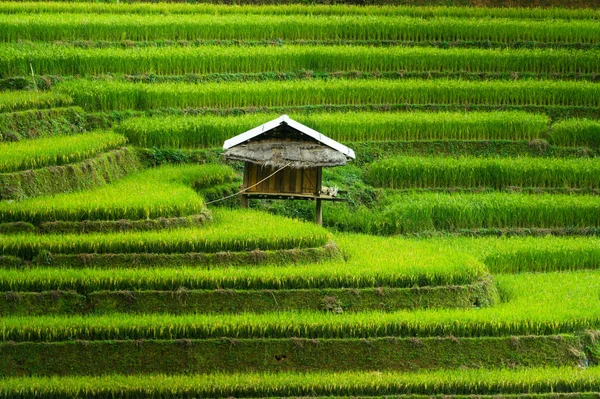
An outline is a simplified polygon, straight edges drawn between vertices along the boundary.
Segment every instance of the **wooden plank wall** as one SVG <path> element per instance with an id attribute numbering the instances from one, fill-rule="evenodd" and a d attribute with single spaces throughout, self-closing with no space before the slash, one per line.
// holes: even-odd
<path id="1" fill-rule="evenodd" d="M 319 195 L 321 188 L 321 167 L 300 169 L 285 168 L 265 181 L 248 190 L 249 193 L 261 193 L 276 194 L 280 193 L 287 194 L 312 194 Z M 269 167 L 265 167 L 252 163 L 246 162 L 244 172 L 244 188 L 252 186 L 265 178 L 275 172 L 279 168 Z"/>

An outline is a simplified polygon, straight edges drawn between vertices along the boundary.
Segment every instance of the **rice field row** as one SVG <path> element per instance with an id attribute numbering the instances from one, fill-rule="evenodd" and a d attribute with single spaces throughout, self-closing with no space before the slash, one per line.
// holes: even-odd
<path id="1" fill-rule="evenodd" d="M 584 119 L 567 119 L 554 124 L 552 127 L 550 135 L 550 141 L 556 145 L 577 146 L 586 146 L 595 147 L 600 146 L 600 122 L 594 120 Z"/>
<path id="2" fill-rule="evenodd" d="M 486 229 L 520 229 L 583 228 L 600 227 L 600 199 L 596 196 L 553 194 L 530 194 L 495 192 L 482 193 L 416 193 L 390 194 L 373 208 L 342 206 L 326 206 L 324 222 L 327 226 L 344 231 L 351 231 L 375 234 L 419 234 L 435 232 L 459 232 L 463 230 Z"/>
<path id="3" fill-rule="evenodd" d="M 546 137 L 550 121 L 547 116 L 523 112 L 441 112 L 437 113 L 421 112 L 387 113 L 366 112 L 362 113 L 350 112 L 345 114 L 328 113 L 292 114 L 290 117 L 338 141 L 348 142 L 357 141 L 443 140 L 530 140 Z M 229 138 L 276 118 L 281 115 L 274 114 L 249 114 L 237 116 L 215 116 L 211 115 L 191 116 L 176 115 L 132 118 L 124 121 L 115 130 L 126 136 L 130 144 L 145 147 L 190 148 L 219 147 Z M 564 139 L 565 143 L 583 141 L 579 137 L 572 139 Z"/>
<path id="4" fill-rule="evenodd" d="M 0 113 L 17 111 L 40 108 L 46 108 L 66 106 L 72 104 L 72 99 L 68 96 L 60 93 L 52 92 L 13 91 L 4 92 L 0 90 Z"/>
<path id="5" fill-rule="evenodd" d="M 388 71 L 463 71 L 474 73 L 524 72 L 541 74 L 568 73 L 587 74 L 600 72 L 597 60 L 600 56 L 598 51 L 527 49 L 454 49 L 391 47 L 356 47 L 340 46 L 316 47 L 308 46 L 236 47 L 211 46 L 195 47 L 147 47 L 126 49 L 120 48 L 96 48 L 88 49 L 46 44 L 0 44 L 0 77 L 30 75 L 32 67 L 37 75 L 86 76 L 110 73 L 123 74 L 135 74 L 141 71 L 162 75 L 281 72 L 307 70 L 336 72 L 341 71 L 383 72 Z"/>
<path id="6" fill-rule="evenodd" d="M 10 377 L 0 380 L 0 395 L 13 398 L 25 398 L 40 394 L 49 397 L 96 398 L 114 396 L 133 398 L 144 398 L 151 394 L 163 398 L 262 397 L 343 397 L 368 397 L 379 398 L 393 396 L 400 398 L 404 396 L 421 399 L 438 395 L 455 399 L 469 394 L 488 399 L 499 396 L 521 398 L 533 397 L 546 398 L 595 398 L 599 389 L 600 367 L 583 368 L 575 367 L 539 367 L 535 368 L 473 369 L 400 372 L 379 371 L 367 372 L 328 372 L 228 373 L 167 375 L 163 374 L 52 377 Z"/>
<path id="7" fill-rule="evenodd" d="M 0 255 L 11 255 L 30 260 L 41 253 L 62 254 L 80 254 L 151 253 L 174 253 L 203 252 L 210 253 L 232 251 L 273 250 L 299 248 L 313 248 L 325 245 L 330 239 L 329 233 L 323 228 L 312 223 L 306 223 L 257 212 L 237 210 L 229 211 L 224 210 L 220 211 L 215 210 L 213 222 L 199 228 L 187 228 L 162 231 L 76 234 L 50 235 L 23 234 L 5 236 L 0 243 Z M 135 190 L 135 185 L 127 184 L 119 187 L 119 183 L 111 185 L 111 195 L 119 197 L 117 201 L 113 200 L 115 209 L 108 208 L 112 203 L 103 204 L 98 213 L 105 218 L 114 217 L 118 210 L 127 211 L 137 216 L 141 212 L 132 205 L 127 206 L 127 202 L 143 202 L 145 207 L 142 211 L 151 212 L 150 217 L 156 214 L 199 213 L 202 206 L 202 199 L 187 191 L 183 194 L 177 193 L 179 186 L 145 178 L 149 187 L 146 191 L 137 190 L 135 197 L 123 201 L 124 186 Z M 67 217 L 83 213 L 88 209 L 73 208 L 65 212 Z M 50 205 L 57 208 L 62 204 L 57 200 Z M 152 193 L 151 189 L 162 194 L 165 198 Z M 153 202 L 148 202 L 148 197 L 155 197 Z M 181 199 L 185 194 L 191 198 Z M 168 207 L 159 202 L 168 202 Z M 85 213 L 84 217 L 94 216 Z M 163 178 L 168 173 L 163 172 Z"/>
<path id="8" fill-rule="evenodd" d="M 600 12 L 593 9 L 544 8 L 515 8 L 432 6 L 413 7 L 409 6 L 388 6 L 384 5 L 374 6 L 365 5 L 357 6 L 342 4 L 254 4 L 250 5 L 202 3 L 198 4 L 182 3 L 110 3 L 94 2 L 28 1 L 18 2 L 2 1 L 0 5 L 0 14 L 43 13 L 128 14 L 152 14 L 167 15 L 171 14 L 218 15 L 236 14 L 247 15 L 335 15 L 344 16 L 355 15 L 378 16 L 403 16 L 421 18 L 448 17 L 463 18 L 507 18 L 540 20 L 549 19 L 582 20 L 600 20 Z"/>
<path id="9" fill-rule="evenodd" d="M 141 41 L 165 39 L 178 40 L 312 40 L 389 40 L 412 41 L 490 41 L 506 43 L 521 41 L 576 43 L 597 43 L 600 39 L 600 27 L 594 20 L 521 20 L 498 18 L 465 19 L 448 17 L 418 18 L 390 16 L 355 15 L 345 16 L 295 15 L 206 15 L 199 18 L 194 15 L 167 15 L 64 13 L 35 14 L 5 14 L 0 22 L 0 42 L 24 40 L 41 41 L 63 41 L 84 40 L 105 41 L 126 40 Z"/>
<path id="10" fill-rule="evenodd" d="M 58 136 L 38 139 L 34 142 L 24 141 L 13 143 L 0 143 L 0 173 L 11 172 L 48 166 L 68 164 L 84 160 L 99 154 L 125 145 L 126 137 L 116 133 L 103 131 L 97 131 L 89 133 L 69 136 Z"/>
<path id="11" fill-rule="evenodd" d="M 396 189 L 429 188 L 491 188 L 497 190 L 504 190 L 516 187 L 529 188 L 596 189 L 600 188 L 600 161 L 593 159 L 549 159 L 522 157 L 517 158 L 435 157 L 424 157 L 402 156 L 403 157 L 387 158 L 369 165 L 365 178 L 374 186 Z"/>
<path id="12" fill-rule="evenodd" d="M 141 315 L 70 316 L 6 317 L 0 327 L 0 339 L 4 341 L 63 341 L 76 339 L 91 340 L 144 339 L 203 339 L 229 337 L 234 338 L 349 338 L 454 336 L 459 337 L 483 337 L 525 335 L 547 335 L 579 332 L 600 327 L 600 305 L 597 294 L 600 287 L 600 274 L 596 272 L 583 272 L 509 275 L 496 275 L 495 279 L 503 301 L 496 306 L 477 309 L 436 309 L 387 312 L 369 312 L 334 314 L 318 312 L 283 312 L 255 314 Z"/>
<path id="13" fill-rule="evenodd" d="M 62 83 L 56 90 L 72 96 L 74 103 L 89 111 L 124 110 L 145 110 L 153 108 L 190 108 L 217 107 L 221 108 L 322 105 L 341 104 L 349 105 L 368 104 L 400 104 L 404 103 L 425 104 L 445 104 L 528 105 L 545 106 L 550 105 L 599 107 L 600 103 L 600 85 L 586 82 L 522 81 L 511 82 L 501 81 L 474 82 L 450 80 L 352 81 L 311 81 L 211 83 L 200 85 L 192 85 L 180 83 L 167 83 L 151 84 L 79 80 Z"/>
<path id="14" fill-rule="evenodd" d="M 600 262 L 600 240 L 595 237 L 559 237 L 548 235 L 543 237 L 486 237 L 482 238 L 462 237 L 441 237 L 427 239 L 431 244 L 435 243 L 442 248 L 449 248 L 456 251 L 469 253 L 484 263 L 493 274 L 502 273 L 546 272 L 588 270 L 595 270 L 599 268 Z"/>
<path id="15" fill-rule="evenodd" d="M 228 167 L 217 165 L 210 166 L 166 166 L 130 175 L 109 185 L 98 187 L 88 191 L 58 194 L 53 196 L 42 196 L 12 203 L 8 202 L 0 202 L 0 219 L 4 222 L 29 222 L 35 224 L 43 222 L 59 220 L 65 221 L 138 219 L 153 219 L 167 216 L 171 217 L 186 216 L 200 213 L 204 208 L 203 200 L 195 191 L 193 187 L 230 181 L 234 172 Z"/>
<path id="16" fill-rule="evenodd" d="M 356 235 L 337 237 L 336 242 L 343 254 L 343 259 L 328 260 L 317 263 L 262 266 L 240 265 L 233 267 L 203 268 L 193 267 L 132 269 L 71 269 L 41 268 L 26 270 L 0 270 L 0 291 L 25 291 L 38 292 L 56 290 L 75 290 L 82 293 L 105 290 L 161 290 L 174 291 L 183 287 L 187 289 L 231 289 L 235 290 L 266 289 L 370 288 L 385 287 L 403 288 L 470 284 L 488 275 L 486 267 L 471 256 L 464 253 L 441 249 L 429 244 L 406 240 Z M 274 229 L 286 221 L 269 215 L 264 222 L 258 222 L 263 215 L 228 211 L 218 211 L 213 234 L 217 237 L 220 230 L 225 237 L 232 223 L 225 221 L 225 217 L 245 217 L 247 221 L 269 228 L 274 240 L 290 235 Z M 114 241 L 115 246 L 118 241 L 134 243 L 136 239 L 146 242 L 150 249 L 152 241 L 158 238 L 159 234 L 123 234 L 105 236 Z M 181 232 L 165 232 L 162 236 L 166 244 L 173 246 L 175 240 L 185 240 L 185 234 L 194 233 L 199 239 L 204 233 L 199 229 L 188 229 Z M 29 235 L 8 240 L 0 248 L 0 253 L 10 253 L 10 246 L 17 242 L 38 241 Z M 39 247 L 53 246 L 52 242 L 65 242 L 64 238 L 48 236 L 45 243 L 39 243 Z M 322 245 L 324 234 L 316 234 L 314 246 Z M 312 231 L 316 233 L 319 229 L 306 226 L 306 232 Z M 297 233 L 303 234 L 302 224 L 297 224 Z M 94 239 L 107 241 L 104 235 L 98 235 Z M 250 233 L 251 225 L 237 230 L 245 230 Z"/>

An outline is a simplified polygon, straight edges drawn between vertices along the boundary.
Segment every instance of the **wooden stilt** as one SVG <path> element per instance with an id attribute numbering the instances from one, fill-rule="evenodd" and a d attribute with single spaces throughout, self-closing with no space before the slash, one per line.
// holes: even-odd
<path id="1" fill-rule="evenodd" d="M 249 206 L 249 200 L 247 195 L 245 194 L 241 194 L 241 207 L 244 208 L 248 208 Z"/>
<path id="2" fill-rule="evenodd" d="M 321 199 L 317 199 L 316 202 L 316 208 L 315 219 L 315 223 L 319 225 L 322 225 L 322 201 Z"/>

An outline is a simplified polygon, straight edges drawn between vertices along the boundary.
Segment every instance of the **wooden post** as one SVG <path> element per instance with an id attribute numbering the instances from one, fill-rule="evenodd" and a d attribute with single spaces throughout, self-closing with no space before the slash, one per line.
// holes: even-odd
<path id="1" fill-rule="evenodd" d="M 247 194 L 241 194 L 241 207 L 244 208 L 248 208 L 249 206 L 249 199 Z"/>
<path id="2" fill-rule="evenodd" d="M 321 199 L 317 199 L 316 202 L 316 206 L 315 223 L 319 225 L 322 225 L 322 201 Z"/>

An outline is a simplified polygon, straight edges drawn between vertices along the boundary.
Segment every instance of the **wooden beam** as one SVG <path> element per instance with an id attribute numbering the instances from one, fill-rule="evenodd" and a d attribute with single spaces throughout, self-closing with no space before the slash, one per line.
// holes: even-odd
<path id="1" fill-rule="evenodd" d="M 244 208 L 248 208 L 249 206 L 249 198 L 247 194 L 241 194 L 241 207 Z"/>
<path id="2" fill-rule="evenodd" d="M 317 199 L 316 202 L 316 208 L 315 219 L 315 223 L 319 225 L 322 225 L 322 201 L 321 199 Z"/>

